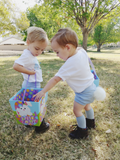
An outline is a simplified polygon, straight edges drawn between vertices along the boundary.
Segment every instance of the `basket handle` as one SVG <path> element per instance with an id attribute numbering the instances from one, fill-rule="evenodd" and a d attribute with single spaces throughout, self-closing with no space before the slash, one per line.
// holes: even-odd
<path id="1" fill-rule="evenodd" d="M 28 78 L 25 89 L 22 100 L 23 104 L 24 103 L 24 99 L 27 87 L 29 80 L 30 75 L 28 75 Z M 35 74 L 35 89 L 36 87 L 36 72 Z"/>
<path id="2" fill-rule="evenodd" d="M 89 62 L 92 68 L 92 69 L 96 75 L 97 75 L 93 64 L 90 58 L 88 57 Z"/>

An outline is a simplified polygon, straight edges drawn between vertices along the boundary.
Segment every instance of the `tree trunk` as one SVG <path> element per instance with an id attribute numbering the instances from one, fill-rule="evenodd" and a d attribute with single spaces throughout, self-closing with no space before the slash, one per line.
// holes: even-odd
<path id="1" fill-rule="evenodd" d="M 88 33 L 86 28 L 84 28 L 82 29 L 83 39 L 83 47 L 86 51 L 87 49 L 87 45 Z"/>
<path id="2" fill-rule="evenodd" d="M 97 46 L 97 52 L 98 52 L 102 51 L 100 50 L 101 46 L 100 42 Z"/>

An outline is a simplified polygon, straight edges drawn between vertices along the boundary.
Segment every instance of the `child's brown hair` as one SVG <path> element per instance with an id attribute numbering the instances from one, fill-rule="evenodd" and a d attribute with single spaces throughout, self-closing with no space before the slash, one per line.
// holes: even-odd
<path id="1" fill-rule="evenodd" d="M 27 41 L 28 39 L 30 43 L 33 43 L 35 41 L 39 41 L 43 42 L 48 41 L 48 38 L 46 33 L 42 28 L 36 27 L 29 27 L 27 30 Z"/>
<path id="2" fill-rule="evenodd" d="M 55 35 L 51 40 L 51 42 L 54 40 L 56 40 L 58 44 L 62 47 L 65 47 L 67 43 L 68 44 L 72 44 L 73 46 L 77 48 L 78 46 L 78 38 L 75 32 L 69 28 L 66 28 L 62 29 L 58 30 L 58 31 Z"/>

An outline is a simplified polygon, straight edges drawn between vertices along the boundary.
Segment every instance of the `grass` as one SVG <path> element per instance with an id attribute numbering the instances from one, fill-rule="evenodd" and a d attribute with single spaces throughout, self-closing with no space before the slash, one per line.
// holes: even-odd
<path id="1" fill-rule="evenodd" d="M 120 150 L 120 86 L 120 54 L 102 53 L 98 54 L 93 52 L 88 52 L 88 55 L 91 57 L 97 73 L 100 79 L 100 84 L 106 91 L 107 95 L 105 101 L 101 102 L 95 101 L 92 104 L 95 114 L 96 125 L 96 129 L 89 131 L 89 135 L 88 139 L 78 140 L 73 140 L 69 139 L 68 135 L 70 131 L 70 125 L 76 124 L 76 120 L 72 110 L 73 106 L 74 94 L 70 88 L 65 82 L 61 82 L 58 84 L 49 92 L 47 104 L 47 108 L 46 121 L 49 121 L 50 125 L 50 130 L 43 134 L 36 134 L 34 131 L 34 127 L 28 128 L 22 125 L 17 125 L 14 116 L 13 112 L 9 103 L 9 99 L 17 92 L 21 89 L 21 86 L 23 79 L 21 74 L 13 70 L 12 65 L 13 67 L 14 60 L 19 57 L 4 57 L 0 58 L 0 125 L 0 159 L 3 160 L 119 160 Z M 38 58 L 41 63 L 41 65 L 43 72 L 43 76 L 44 80 L 42 84 L 43 88 L 47 82 L 58 70 L 64 62 L 59 59 L 53 54 L 44 54 Z M 107 134 L 106 131 L 111 131 Z"/>

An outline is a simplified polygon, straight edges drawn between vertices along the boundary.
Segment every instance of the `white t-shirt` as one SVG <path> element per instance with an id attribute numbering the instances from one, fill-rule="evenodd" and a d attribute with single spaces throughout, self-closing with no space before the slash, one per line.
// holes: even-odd
<path id="1" fill-rule="evenodd" d="M 37 82 L 41 82 L 43 81 L 42 76 L 42 70 L 36 57 L 32 55 L 30 51 L 27 49 L 25 49 L 20 57 L 16 60 L 15 59 L 15 63 L 16 63 L 23 66 L 24 67 L 29 70 L 35 70 L 36 72 L 36 80 Z M 29 82 L 35 82 L 35 75 L 30 75 L 29 80 Z M 28 75 L 24 73 L 22 73 L 24 79 L 26 80 L 28 79 Z"/>
<path id="2" fill-rule="evenodd" d="M 79 93 L 83 91 L 93 83 L 94 79 L 93 74 L 91 72 L 88 59 L 88 56 L 85 50 L 84 49 L 80 49 L 76 54 L 69 58 L 67 60 L 55 75 L 56 76 L 58 76 L 63 79 L 62 80 L 67 82 L 67 83 L 73 90 L 75 92 Z"/>

